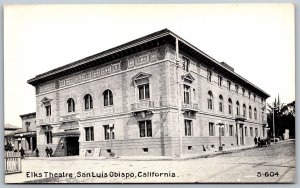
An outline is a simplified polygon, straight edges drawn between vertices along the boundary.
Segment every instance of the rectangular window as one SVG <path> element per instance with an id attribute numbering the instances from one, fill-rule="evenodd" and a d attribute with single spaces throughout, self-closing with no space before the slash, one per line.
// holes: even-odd
<path id="1" fill-rule="evenodd" d="M 253 129 L 254 128 L 250 127 L 250 136 L 253 137 Z"/>
<path id="2" fill-rule="evenodd" d="M 209 123 L 209 136 L 214 136 L 214 123 L 210 122 Z"/>
<path id="3" fill-rule="evenodd" d="M 189 71 L 190 61 L 190 60 L 184 57 L 183 58 L 183 70 L 188 71 Z"/>
<path id="4" fill-rule="evenodd" d="M 207 79 L 210 83 L 212 80 L 212 72 L 209 70 L 207 70 Z"/>
<path id="5" fill-rule="evenodd" d="M 254 93 L 254 101 L 256 101 L 256 95 Z"/>
<path id="6" fill-rule="evenodd" d="M 52 133 L 50 130 L 49 132 L 45 132 L 46 140 L 47 145 L 48 144 L 52 144 Z"/>
<path id="7" fill-rule="evenodd" d="M 245 96 L 245 90 L 246 89 L 242 88 L 242 95 Z"/>
<path id="8" fill-rule="evenodd" d="M 235 87 L 235 91 L 238 95 L 239 87 L 236 83 Z"/>
<path id="9" fill-rule="evenodd" d="M 245 129 L 245 136 L 248 136 L 248 130 L 246 126 Z"/>
<path id="10" fill-rule="evenodd" d="M 47 106 L 45 106 L 46 112 L 46 116 L 51 116 L 51 105 Z"/>
<path id="11" fill-rule="evenodd" d="M 219 129 L 220 131 L 219 135 L 220 134 L 222 135 L 220 136 L 225 136 L 225 129 L 224 131 L 225 127 L 223 126 Z"/>
<path id="12" fill-rule="evenodd" d="M 223 78 L 220 76 L 218 76 L 218 86 L 221 87 L 222 87 L 222 82 Z"/>
<path id="13" fill-rule="evenodd" d="M 259 129 L 255 128 L 255 136 L 258 137 L 258 130 Z"/>
<path id="14" fill-rule="evenodd" d="M 148 99 L 150 98 L 149 84 L 144 84 L 146 85 L 142 85 L 138 86 L 139 94 L 139 100 Z"/>
<path id="15" fill-rule="evenodd" d="M 185 136 L 192 136 L 192 120 L 184 120 L 185 126 Z"/>
<path id="16" fill-rule="evenodd" d="M 184 85 L 184 103 L 186 104 L 190 104 L 190 86 Z"/>
<path id="17" fill-rule="evenodd" d="M 234 136 L 234 130 L 233 125 L 229 125 L 229 136 Z"/>
<path id="18" fill-rule="evenodd" d="M 146 120 L 148 121 L 140 121 L 139 124 L 140 137 L 152 137 L 152 125 L 151 120 Z"/>
<path id="19" fill-rule="evenodd" d="M 231 89 L 231 81 L 228 80 L 227 83 L 227 87 L 230 92 Z"/>
<path id="20" fill-rule="evenodd" d="M 111 139 L 115 139 L 114 128 L 114 126 L 109 127 L 109 125 L 103 125 L 104 131 L 104 139 L 107 140 Z"/>
<path id="21" fill-rule="evenodd" d="M 248 91 L 248 96 L 250 100 L 251 98 L 251 93 L 252 92 Z"/>
<path id="22" fill-rule="evenodd" d="M 94 131 L 93 127 L 85 127 L 84 130 L 85 128 L 86 140 L 87 141 L 94 141 Z"/>

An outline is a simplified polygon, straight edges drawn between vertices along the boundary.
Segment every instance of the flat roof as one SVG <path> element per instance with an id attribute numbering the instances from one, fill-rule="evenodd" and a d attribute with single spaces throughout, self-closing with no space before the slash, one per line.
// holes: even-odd
<path id="1" fill-rule="evenodd" d="M 135 48 L 136 49 L 140 46 L 147 43 L 146 47 L 147 46 L 156 45 L 154 44 L 167 39 L 172 40 L 178 39 L 181 45 L 182 44 L 191 51 L 198 54 L 202 57 L 206 58 L 212 65 L 216 66 L 248 87 L 253 89 L 263 97 L 267 98 L 271 96 L 270 95 L 241 76 L 228 67 L 224 66 L 224 65 L 197 48 L 168 29 L 165 29 L 158 31 L 134 40 L 110 49 L 104 51 L 87 57 L 60 67 L 38 75 L 26 82 L 34 86 L 47 81 L 52 80 L 63 75 L 71 74 L 91 67 L 97 66 L 102 63 L 100 60 L 107 61 L 116 58 L 120 58 L 130 54 L 131 49 Z M 100 62 L 95 62 L 97 59 Z"/>

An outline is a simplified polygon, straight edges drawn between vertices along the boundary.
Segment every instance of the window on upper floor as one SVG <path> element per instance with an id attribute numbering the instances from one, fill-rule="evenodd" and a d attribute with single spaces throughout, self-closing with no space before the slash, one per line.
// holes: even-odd
<path id="1" fill-rule="evenodd" d="M 256 101 L 256 95 L 254 93 L 254 101 Z"/>
<path id="2" fill-rule="evenodd" d="M 227 87 L 230 92 L 231 89 L 231 81 L 227 80 Z"/>
<path id="3" fill-rule="evenodd" d="M 228 113 L 231 114 L 232 114 L 232 101 L 230 97 L 228 100 Z"/>
<path id="4" fill-rule="evenodd" d="M 236 103 L 236 115 L 240 115 L 240 105 L 238 100 Z"/>
<path id="5" fill-rule="evenodd" d="M 254 119 L 257 120 L 257 110 L 258 109 L 254 108 Z"/>
<path id="6" fill-rule="evenodd" d="M 210 83 L 212 80 L 212 72 L 209 70 L 207 70 L 207 79 Z"/>
<path id="7" fill-rule="evenodd" d="M 249 117 L 251 120 L 252 116 L 252 109 L 250 105 L 249 107 Z"/>
<path id="8" fill-rule="evenodd" d="M 239 87 L 236 83 L 235 85 L 235 91 L 238 95 L 239 89 Z"/>
<path id="9" fill-rule="evenodd" d="M 68 108 L 68 112 L 75 112 L 75 102 L 73 98 L 69 98 L 67 101 Z"/>
<path id="10" fill-rule="evenodd" d="M 223 100 L 223 96 L 221 95 L 219 95 L 219 111 L 222 112 L 223 112 L 223 105 L 224 101 Z"/>
<path id="11" fill-rule="evenodd" d="M 246 117 L 246 106 L 247 105 L 243 104 L 243 117 Z"/>
<path id="12" fill-rule="evenodd" d="M 211 91 L 208 91 L 208 100 L 207 98 L 208 104 L 208 109 L 211 110 L 213 109 L 213 95 Z"/>
<path id="13" fill-rule="evenodd" d="M 190 95 L 191 97 L 190 92 L 190 86 L 184 85 L 184 104 L 190 104 L 191 100 L 190 102 Z"/>
<path id="14" fill-rule="evenodd" d="M 245 96 L 245 90 L 246 89 L 242 88 L 242 95 Z"/>
<path id="15" fill-rule="evenodd" d="M 93 107 L 93 100 L 91 95 L 90 94 L 86 94 L 84 97 L 85 110 L 92 109 Z"/>
<path id="16" fill-rule="evenodd" d="M 252 92 L 248 91 L 248 96 L 250 100 L 251 98 L 251 93 Z"/>
<path id="17" fill-rule="evenodd" d="M 182 58 L 183 60 L 183 70 L 188 71 L 189 71 L 190 64 L 190 60 L 184 57 Z"/>
<path id="18" fill-rule="evenodd" d="M 46 107 L 45 105 L 46 116 L 51 116 L 51 105 L 47 105 Z"/>
<path id="19" fill-rule="evenodd" d="M 104 106 L 109 106 L 113 105 L 113 94 L 111 90 L 108 89 L 103 92 Z"/>
<path id="20" fill-rule="evenodd" d="M 146 120 L 148 121 L 139 121 L 139 125 L 140 137 L 152 137 L 152 124 L 151 120 Z"/>
<path id="21" fill-rule="evenodd" d="M 218 78 L 218 86 L 221 87 L 222 87 L 222 85 L 223 77 L 219 75 Z"/>
<path id="22" fill-rule="evenodd" d="M 185 126 L 185 136 L 192 136 L 192 120 L 188 120 L 186 119 L 184 120 Z"/>
<path id="23" fill-rule="evenodd" d="M 138 86 L 139 96 L 139 100 L 143 100 L 151 98 L 150 97 L 149 84 L 142 84 L 144 85 L 140 85 Z"/>

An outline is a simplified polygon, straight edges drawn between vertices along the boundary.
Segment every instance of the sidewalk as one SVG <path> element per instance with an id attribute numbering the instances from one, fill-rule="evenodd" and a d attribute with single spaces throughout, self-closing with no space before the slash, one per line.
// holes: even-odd
<path id="1" fill-rule="evenodd" d="M 219 151 L 218 148 L 214 148 L 209 151 L 204 151 L 200 153 L 188 154 L 183 154 L 181 157 L 177 156 L 126 156 L 106 157 L 90 157 L 74 156 L 54 157 L 48 157 L 50 158 L 42 157 L 28 157 L 24 160 L 48 160 L 52 161 L 65 160 L 112 160 L 143 161 L 151 161 L 172 160 L 185 160 L 201 158 L 207 158 L 229 153 L 232 153 L 248 149 L 252 149 L 257 148 L 253 145 L 249 145 L 247 146 L 243 146 L 225 147 L 224 146 L 223 151 Z"/>

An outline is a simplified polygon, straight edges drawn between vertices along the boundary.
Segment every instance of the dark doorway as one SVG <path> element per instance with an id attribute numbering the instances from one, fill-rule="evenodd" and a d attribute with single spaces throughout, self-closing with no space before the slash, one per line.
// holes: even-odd
<path id="1" fill-rule="evenodd" d="M 32 137 L 32 151 L 35 151 L 37 145 L 36 141 L 36 137 Z"/>
<path id="2" fill-rule="evenodd" d="M 79 155 L 79 137 L 67 137 L 66 140 L 67 152 L 67 156 L 70 156 Z"/>

